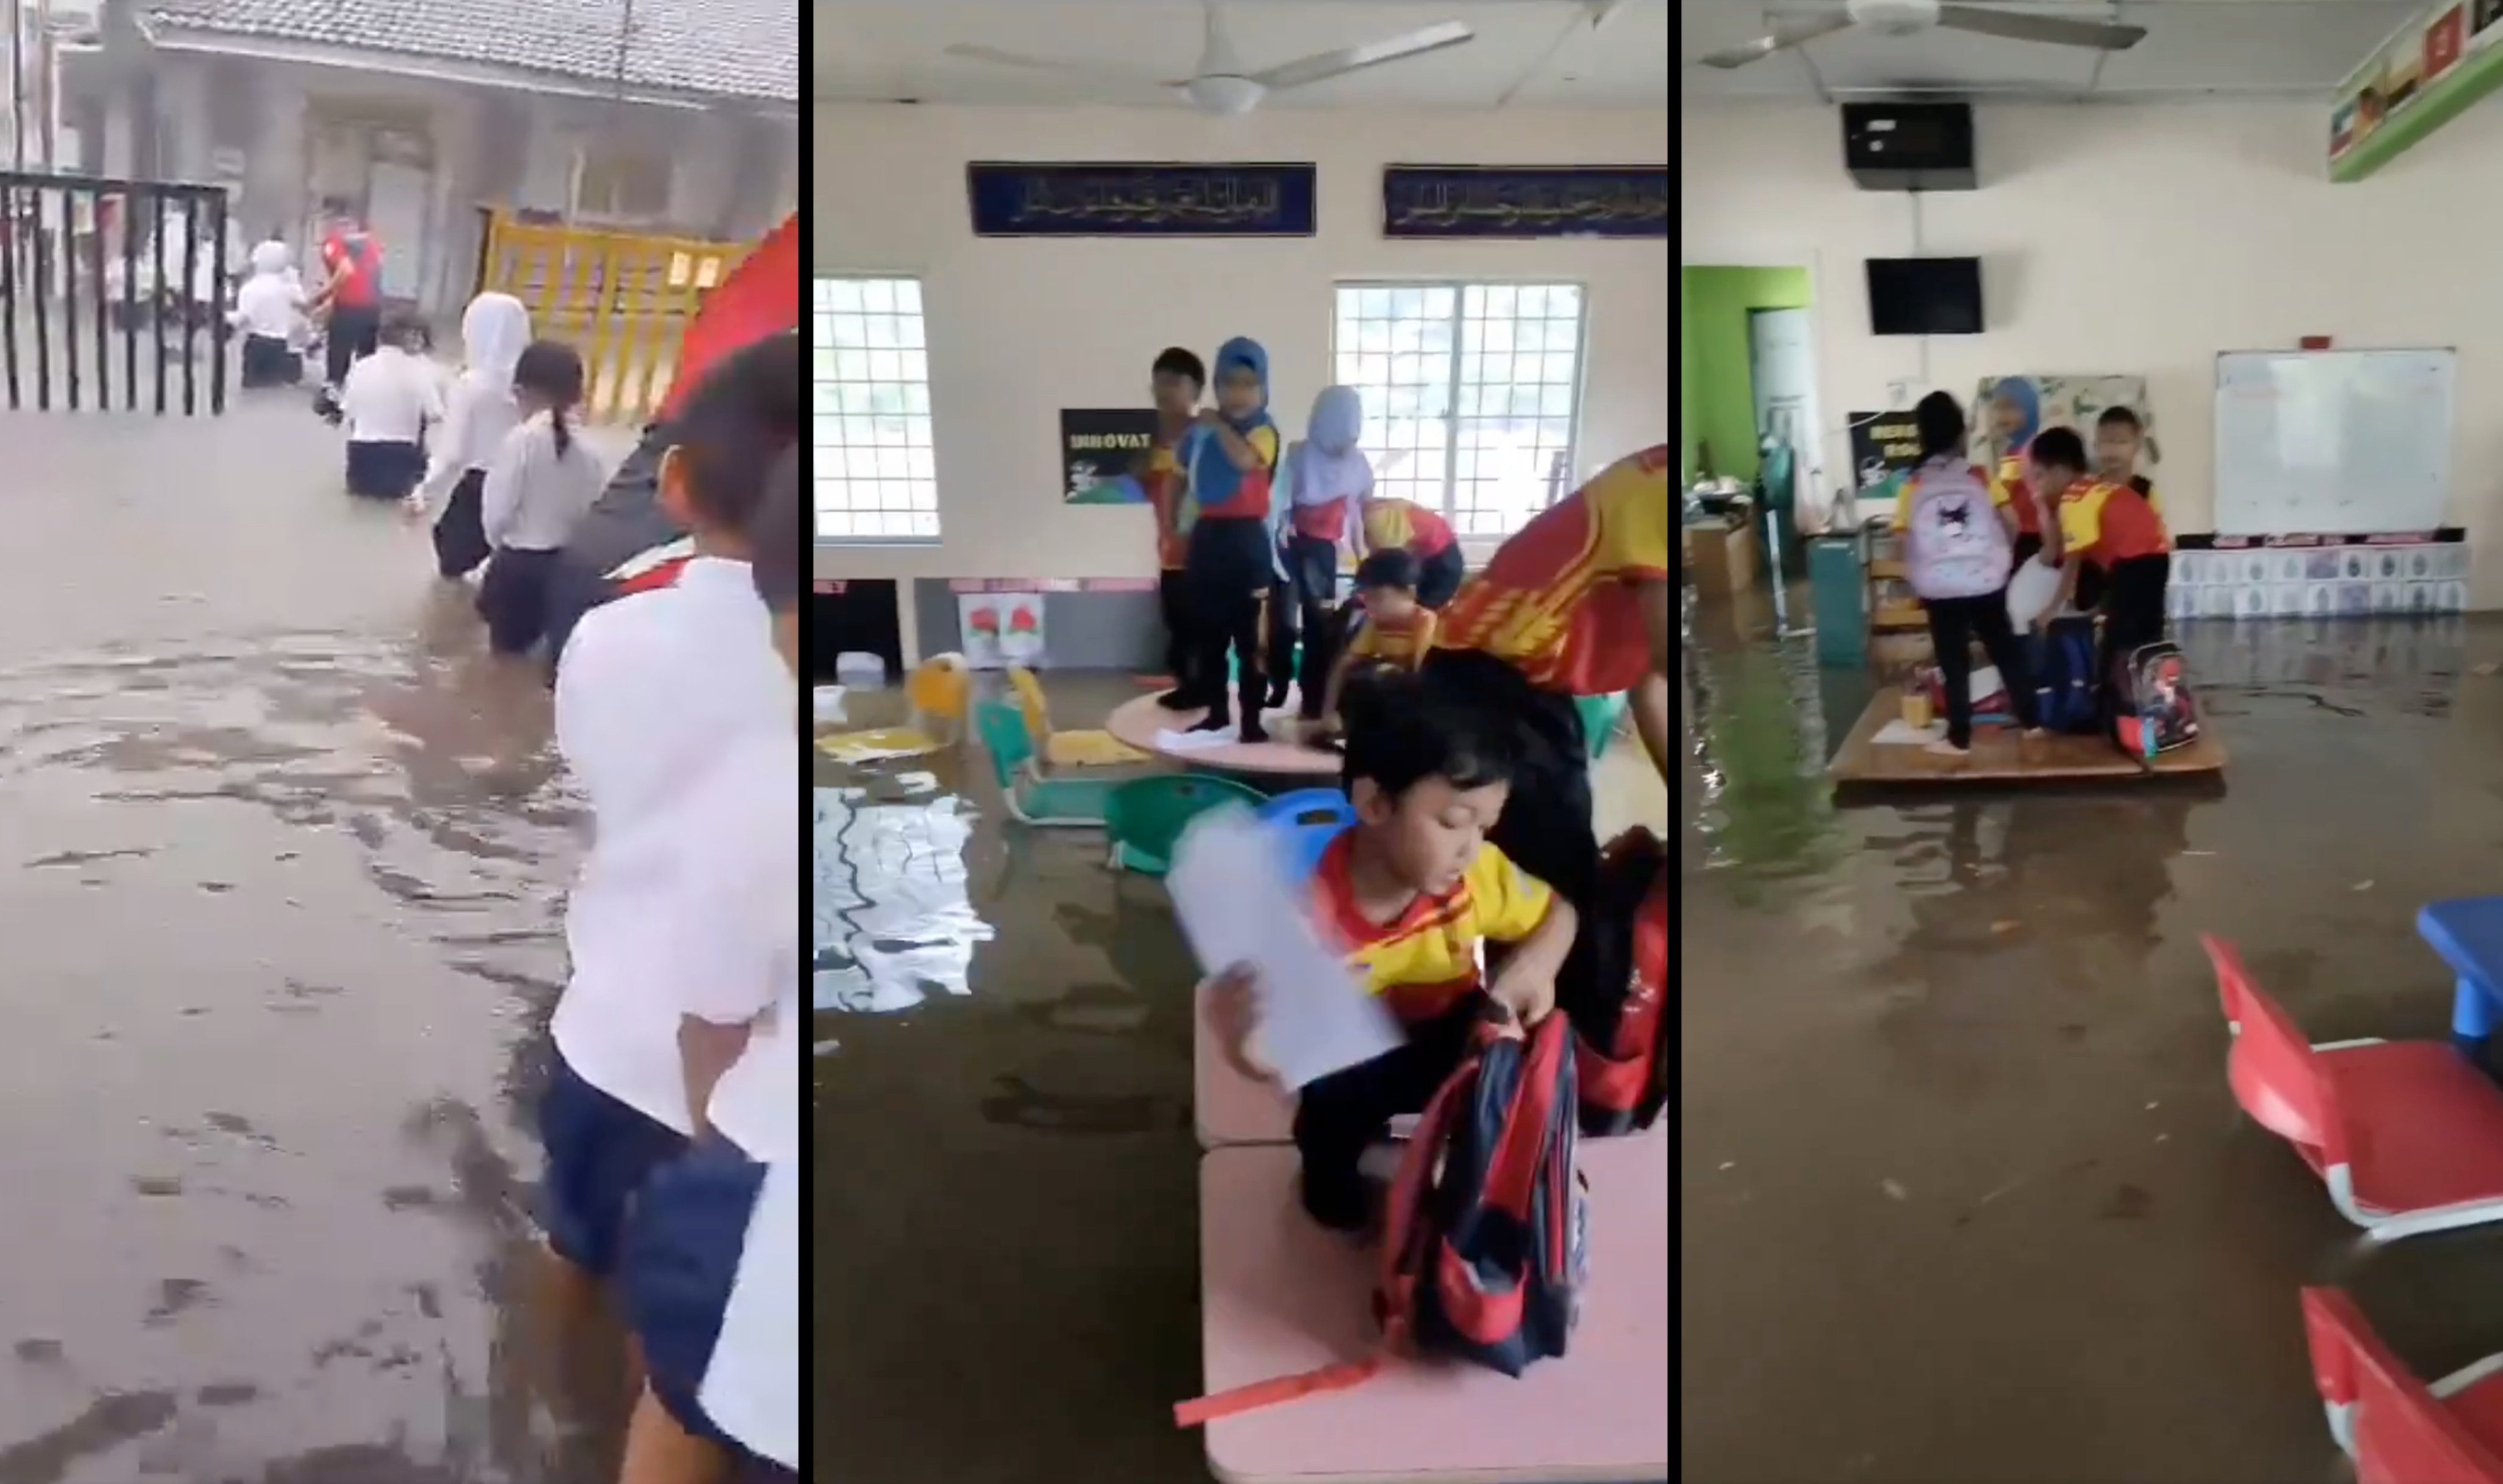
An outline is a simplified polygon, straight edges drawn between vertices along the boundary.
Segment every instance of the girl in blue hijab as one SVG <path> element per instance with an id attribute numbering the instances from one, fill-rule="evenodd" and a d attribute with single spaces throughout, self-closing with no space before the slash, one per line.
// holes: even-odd
<path id="1" fill-rule="evenodd" d="M 2006 377 L 1992 386 L 1990 397 L 1990 427 L 1997 456 L 1990 469 L 1995 501 L 2011 506 L 2018 521 L 2012 560 L 2020 568 L 2041 549 L 2044 542 L 2041 506 L 2026 480 L 2028 452 L 2042 423 L 2038 386 L 2028 377 Z"/>
<path id="2" fill-rule="evenodd" d="M 1206 690 L 1207 714 L 1191 731 L 1223 731 L 1236 726 L 1224 686 L 1229 648 L 1235 656 L 1243 742 L 1266 741 L 1260 715 L 1266 688 L 1261 650 L 1264 609 L 1276 573 L 1272 533 L 1272 495 L 1281 442 L 1268 411 L 1268 357 L 1257 341 L 1237 337 L 1220 346 L 1212 367 L 1217 407 L 1202 411 L 1186 454 L 1190 502 L 1196 509 L 1185 565 L 1186 580 L 1199 612 L 1200 661 L 1192 670 Z"/>

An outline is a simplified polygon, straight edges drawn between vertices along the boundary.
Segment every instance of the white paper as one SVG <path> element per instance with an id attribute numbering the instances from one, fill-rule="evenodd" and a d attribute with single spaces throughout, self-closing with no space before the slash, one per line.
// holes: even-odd
<path id="1" fill-rule="evenodd" d="M 2006 604 L 2011 624 L 2020 633 L 2033 624 L 2049 606 L 2057 592 L 2060 569 L 2047 565 L 2039 554 L 2017 569 L 2006 589 Z"/>
<path id="2" fill-rule="evenodd" d="M 1916 727 L 1899 717 L 1890 720 L 1871 737 L 1871 743 L 1883 745 L 1916 745 L 1943 740 L 1946 735 L 1943 722 L 1936 722 L 1924 727 Z"/>
<path id="3" fill-rule="evenodd" d="M 1258 1053 L 1286 1087 L 1299 1088 L 1321 1077 L 1378 1056 L 1401 1045 L 1401 1032 L 1384 1006 L 1322 943 L 1305 903 L 1290 891 L 1278 837 L 1244 806 L 1228 806 L 1195 819 L 1178 843 L 1166 884 L 1182 926 L 1203 968 L 1211 974 L 1248 963 L 1257 975 Z"/>

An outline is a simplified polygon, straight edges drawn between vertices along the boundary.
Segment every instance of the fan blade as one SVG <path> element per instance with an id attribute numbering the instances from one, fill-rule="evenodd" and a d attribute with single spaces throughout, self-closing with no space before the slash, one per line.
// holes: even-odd
<path id="1" fill-rule="evenodd" d="M 2018 41 L 2116 52 L 2131 49 L 2146 36 L 2144 27 L 2080 19 L 1990 11 L 1969 6 L 1942 5 L 1937 24 L 1941 28 Z"/>
<path id="2" fill-rule="evenodd" d="M 1031 71 L 1044 72 L 1091 81 L 1109 86 L 1124 86 L 1147 89 L 1171 88 L 1181 85 L 1141 74 L 1103 68 L 1088 64 L 1035 57 L 978 45 L 960 44 L 945 47 L 944 53 L 954 57 Z"/>
<path id="3" fill-rule="evenodd" d="M 1342 75 L 1459 46 L 1474 39 L 1474 33 L 1465 24 L 1445 21 L 1394 39 L 1307 56 L 1255 74 L 1251 80 L 1273 91 L 1304 86 Z"/>
<path id="4" fill-rule="evenodd" d="M 1700 58 L 1701 64 L 1725 70 L 1734 69 L 1850 27 L 1855 22 L 1845 14 L 1776 21 L 1772 33 L 1750 43 L 1710 53 Z"/>

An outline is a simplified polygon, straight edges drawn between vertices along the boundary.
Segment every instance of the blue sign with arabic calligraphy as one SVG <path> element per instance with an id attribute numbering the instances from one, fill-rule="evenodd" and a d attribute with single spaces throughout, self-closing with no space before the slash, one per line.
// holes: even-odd
<path id="1" fill-rule="evenodd" d="M 1667 167 L 1479 167 L 1392 165 L 1384 173 L 1385 235 L 1391 238 L 1524 238 L 1594 237 L 1631 239 L 1666 239 L 1671 225 Z"/>
<path id="2" fill-rule="evenodd" d="M 973 162 L 966 167 L 973 231 L 983 237 L 1109 237 L 1113 236 L 1308 237 L 1315 233 L 1317 218 L 1316 168 L 1309 164 L 1214 164 Z"/>

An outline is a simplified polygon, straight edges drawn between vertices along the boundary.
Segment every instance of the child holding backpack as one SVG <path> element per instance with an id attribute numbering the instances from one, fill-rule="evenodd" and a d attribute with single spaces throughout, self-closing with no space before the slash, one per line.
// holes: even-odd
<path id="1" fill-rule="evenodd" d="M 1932 754 L 1960 758 L 1969 755 L 1972 738 L 1971 643 L 1977 639 L 2000 673 L 2012 707 L 2028 738 L 2040 735 L 2034 694 L 2007 610 L 2006 590 L 2013 564 L 2018 528 L 2011 496 L 1965 458 L 1966 423 L 1963 409 L 1949 393 L 1934 392 L 1917 403 L 1915 417 L 1923 462 L 1905 478 L 1894 521 L 1902 536 L 1908 582 L 1924 605 L 1943 684 L 1947 736 L 1927 745 Z"/>
<path id="2" fill-rule="evenodd" d="M 1316 1080 L 1301 1089 L 1292 1130 L 1303 1163 L 1302 1200 L 1314 1220 L 1336 1229 L 1360 1230 L 1370 1218 L 1370 1191 L 1358 1163 L 1394 1117 L 1421 1112 L 1461 1061 L 1492 1003 L 1526 1024 L 1543 1019 L 1556 1004 L 1556 981 L 1577 933 L 1575 910 L 1545 883 L 1526 874 L 1486 839 L 1509 794 L 1514 755 L 1507 737 L 1473 712 L 1429 701 L 1412 681 L 1393 678 L 1353 697 L 1343 777 L 1358 820 L 1330 844 L 1313 880 L 1318 924 L 1404 1027 L 1407 1044 L 1372 1060 Z M 1243 1048 L 1254 1028 L 1249 979 L 1231 972 L 1218 979 L 1217 1015 L 1237 1068 L 1265 1081 Z M 1511 946 L 1492 979 L 1480 979 L 1480 943 Z"/>

